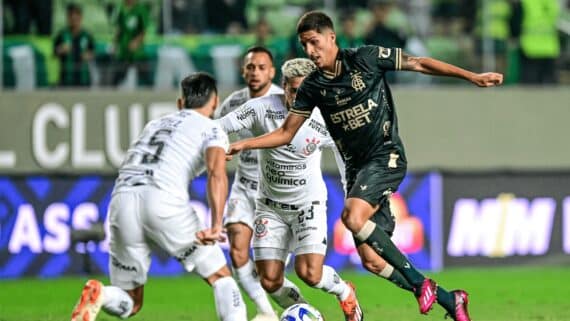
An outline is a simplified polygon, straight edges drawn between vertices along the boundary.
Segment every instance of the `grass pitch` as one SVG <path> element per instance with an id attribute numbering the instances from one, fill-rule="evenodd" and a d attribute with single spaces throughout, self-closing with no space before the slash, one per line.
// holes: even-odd
<path id="1" fill-rule="evenodd" d="M 450 270 L 429 275 L 447 289 L 464 288 L 470 293 L 470 314 L 475 321 L 565 321 L 570 320 L 570 267 L 525 267 L 521 268 L 466 269 Z M 0 321 L 41 320 L 69 320 L 71 310 L 78 297 L 86 278 L 0 280 Z M 150 278 L 145 288 L 145 301 L 143 309 L 133 320 L 148 321 L 172 321 L 181 320 L 216 321 L 212 292 L 209 287 L 197 276 L 189 275 L 184 277 L 168 278 Z M 428 316 L 419 315 L 416 301 L 411 294 L 399 289 L 387 281 L 369 274 L 344 272 L 342 277 L 355 283 L 358 296 L 364 311 L 366 321 L 414 321 L 443 320 L 444 310 L 440 307 L 435 307 Z M 336 301 L 332 296 L 305 286 L 295 277 L 290 278 L 300 286 L 305 297 L 325 315 L 327 321 L 340 321 L 344 320 Z M 104 321 L 118 320 L 101 312 L 98 319 Z M 255 312 L 247 298 L 248 305 L 248 314 L 251 318 Z"/>

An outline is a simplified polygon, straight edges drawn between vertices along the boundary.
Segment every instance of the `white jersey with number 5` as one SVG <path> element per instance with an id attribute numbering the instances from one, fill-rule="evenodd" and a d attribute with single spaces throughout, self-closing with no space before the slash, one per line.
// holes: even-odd
<path id="1" fill-rule="evenodd" d="M 315 200 L 326 200 L 326 189 L 321 170 L 321 154 L 324 147 L 334 147 L 334 143 L 327 130 L 319 110 L 315 108 L 310 118 L 306 120 L 293 139 L 290 144 L 272 149 L 261 149 L 259 154 L 260 160 L 260 183 L 258 191 L 258 198 L 268 198 L 283 203 L 295 205 L 305 204 Z M 218 120 L 226 132 L 235 132 L 245 128 L 251 130 L 252 134 L 256 136 L 271 132 L 281 126 L 287 116 L 288 111 L 284 104 L 284 95 L 271 95 L 250 100 L 241 107 Z"/>
<path id="2" fill-rule="evenodd" d="M 239 182 L 239 177 L 244 177 L 249 180 L 258 181 L 258 154 L 255 150 L 240 152 L 238 164 L 236 171 L 234 182 Z M 232 112 L 240 107 L 249 100 L 251 99 L 249 88 L 245 87 L 245 88 L 235 91 L 227 97 L 216 111 L 214 118 L 217 119 L 223 117 L 231 112 Z M 239 140 L 254 137 L 249 129 L 245 128 L 236 132 Z M 275 94 L 283 94 L 283 89 L 273 83 L 267 92 L 264 96 Z"/>
<path id="3" fill-rule="evenodd" d="M 229 144 L 228 138 L 226 134 L 217 123 L 195 111 L 186 109 L 149 122 L 145 127 L 136 142 L 132 144 L 127 153 L 126 159 L 119 169 L 119 175 L 116 181 L 114 191 L 119 191 L 125 187 L 140 185 L 152 185 L 182 200 L 188 200 L 188 183 L 205 170 L 205 153 L 208 147 L 220 147 L 227 151 Z"/>

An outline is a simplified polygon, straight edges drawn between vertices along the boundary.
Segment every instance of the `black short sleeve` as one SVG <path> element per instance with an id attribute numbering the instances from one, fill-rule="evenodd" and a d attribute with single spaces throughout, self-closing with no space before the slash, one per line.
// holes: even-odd
<path id="1" fill-rule="evenodd" d="M 306 118 L 309 118 L 316 104 L 314 98 L 313 100 L 314 95 L 311 91 L 312 86 L 306 84 L 308 78 L 303 81 L 297 92 L 295 102 L 293 108 L 291 108 L 289 112 L 302 116 Z"/>
<path id="2" fill-rule="evenodd" d="M 385 70 L 401 70 L 402 52 L 402 48 L 388 48 L 380 46 L 367 45 L 359 48 L 358 53 L 359 58 L 364 59 L 369 66 L 374 66 L 380 69 Z"/>

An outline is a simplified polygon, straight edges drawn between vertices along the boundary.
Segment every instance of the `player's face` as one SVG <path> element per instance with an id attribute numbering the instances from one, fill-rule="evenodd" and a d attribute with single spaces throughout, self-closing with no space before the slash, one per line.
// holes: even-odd
<path id="1" fill-rule="evenodd" d="M 250 91 L 250 95 L 253 97 L 258 97 L 263 95 L 268 90 L 275 75 L 275 70 L 270 58 L 265 52 L 250 52 L 245 57 L 243 69 L 243 76 Z"/>
<path id="2" fill-rule="evenodd" d="M 81 13 L 80 13 L 76 11 L 73 11 L 69 13 L 68 18 L 68 22 L 69 26 L 73 28 L 77 28 L 81 26 L 82 17 Z"/>
<path id="3" fill-rule="evenodd" d="M 285 92 L 285 100 L 287 109 L 290 109 L 293 105 L 296 97 L 297 91 L 305 77 L 296 77 L 290 79 L 283 84 L 283 88 Z"/>
<path id="4" fill-rule="evenodd" d="M 335 32 L 329 29 L 325 29 L 321 33 L 314 30 L 310 30 L 302 33 L 299 35 L 299 39 L 304 50 L 308 57 L 315 63 L 318 68 L 330 68 L 334 66 L 334 62 L 336 58 L 336 37 Z"/>

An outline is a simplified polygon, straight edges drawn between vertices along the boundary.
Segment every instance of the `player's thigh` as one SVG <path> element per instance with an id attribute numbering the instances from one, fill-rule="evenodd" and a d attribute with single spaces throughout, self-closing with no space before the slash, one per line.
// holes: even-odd
<path id="1" fill-rule="evenodd" d="M 367 164 L 357 169 L 350 169 L 350 177 L 346 180 L 349 182 L 347 186 L 348 193 L 346 198 L 355 198 L 363 200 L 367 202 L 373 207 L 379 205 L 384 197 L 396 191 L 405 176 L 406 170 L 406 166 L 404 162 L 399 166 L 391 169 L 388 165 L 389 159 L 379 158 L 381 159 L 371 161 Z"/>
<path id="2" fill-rule="evenodd" d="M 253 249 L 255 261 L 262 260 L 277 260 L 285 262 L 289 251 L 292 235 L 290 227 L 278 213 L 273 209 L 265 205 L 258 202 L 254 224 Z"/>
<path id="3" fill-rule="evenodd" d="M 143 225 L 140 219 L 141 204 L 140 203 L 140 195 L 137 191 L 115 193 L 112 197 L 109 206 L 110 245 L 109 256 L 109 271 L 111 283 L 112 284 L 126 290 L 132 290 L 146 283 L 148 270 L 150 265 L 150 249 L 146 243 Z"/>
<path id="4" fill-rule="evenodd" d="M 196 233 L 204 228 L 204 226 L 193 209 L 188 202 L 178 200 L 173 198 L 167 193 L 156 190 L 149 190 L 145 195 L 144 226 L 146 235 L 152 239 L 156 244 L 178 260 L 188 272 L 194 271 L 202 277 L 205 278 L 211 275 L 223 267 L 226 263 L 225 257 L 219 245 L 201 245 L 196 242 Z"/>
<path id="5" fill-rule="evenodd" d="M 405 176 L 406 170 L 405 161 L 394 168 L 390 168 L 387 164 L 390 162 L 387 158 L 378 160 L 372 161 L 359 169 L 355 175 L 353 170 L 354 179 L 348 188 L 347 200 L 343 214 L 343 222 L 357 226 L 361 226 L 364 220 L 372 220 L 389 234 L 393 233 L 394 225 L 394 221 L 391 214 L 389 206 L 389 198 L 398 188 Z M 352 220 L 356 222 L 348 221 Z"/>
<path id="6" fill-rule="evenodd" d="M 291 217 L 291 221 L 289 222 L 293 234 L 292 244 L 291 248 L 295 254 L 297 256 L 305 254 L 316 254 L 325 255 L 327 248 L 327 212 L 326 205 L 324 200 L 320 200 L 318 201 L 314 201 L 300 208 L 297 215 Z"/>
<path id="7" fill-rule="evenodd" d="M 253 222 L 255 214 L 255 200 L 257 192 L 249 188 L 238 182 L 236 182 L 232 187 L 226 209 L 226 214 L 224 220 L 224 225 L 227 226 L 234 223 L 241 223 L 253 230 L 254 226 Z"/>

